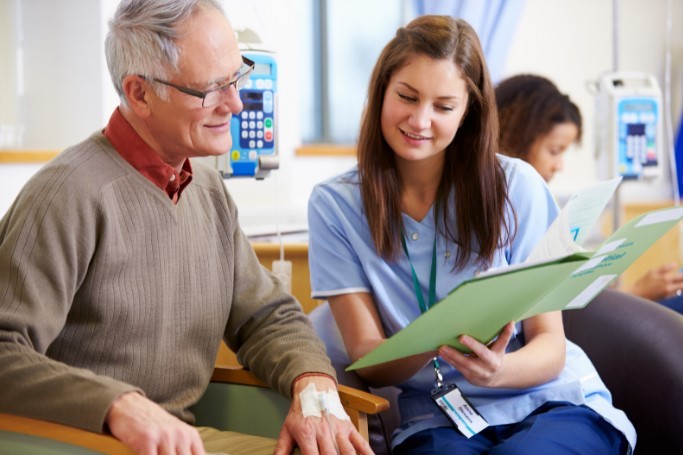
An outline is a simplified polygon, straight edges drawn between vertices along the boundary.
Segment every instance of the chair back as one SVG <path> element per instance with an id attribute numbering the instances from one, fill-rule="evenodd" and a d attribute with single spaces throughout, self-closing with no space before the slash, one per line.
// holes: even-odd
<path id="1" fill-rule="evenodd" d="M 272 389 L 247 385 L 212 382 L 208 386 L 206 391 L 202 398 L 191 410 L 196 418 L 195 425 L 209 427 L 270 438 L 277 439 L 291 404 L 289 400 Z"/>
<path id="2" fill-rule="evenodd" d="M 637 433 L 636 455 L 672 453 L 683 453 L 683 356 L 683 316 L 657 303 L 646 300 L 615 290 L 605 290 L 583 309 L 563 311 L 563 317 L 566 336 L 586 352 L 613 396 L 614 405 L 625 412 L 634 425 Z"/>

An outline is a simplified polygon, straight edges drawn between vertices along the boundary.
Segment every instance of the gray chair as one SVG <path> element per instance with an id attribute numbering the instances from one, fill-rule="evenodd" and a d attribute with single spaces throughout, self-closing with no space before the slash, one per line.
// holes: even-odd
<path id="1" fill-rule="evenodd" d="M 624 411 L 635 426 L 638 436 L 635 455 L 683 453 L 683 355 L 683 316 L 659 304 L 614 290 L 605 290 L 593 302 L 583 309 L 565 311 L 563 315 L 566 337 L 584 349 L 612 394 L 614 405 Z"/>

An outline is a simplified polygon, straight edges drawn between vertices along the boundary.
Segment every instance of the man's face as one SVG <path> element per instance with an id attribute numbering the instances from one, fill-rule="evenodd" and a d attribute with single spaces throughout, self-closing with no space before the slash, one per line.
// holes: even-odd
<path id="1" fill-rule="evenodd" d="M 167 86 L 168 95 L 167 100 L 163 100 L 150 90 L 148 100 L 150 107 L 150 116 L 144 120 L 163 160 L 174 166 L 181 165 L 187 157 L 220 155 L 228 152 L 231 146 L 230 123 L 232 115 L 242 111 L 242 104 L 235 87 L 230 87 L 220 103 L 208 108 L 202 107 L 202 100 Z M 199 12 L 180 29 L 181 37 L 178 42 L 180 53 L 178 74 L 172 77 L 169 82 L 204 92 L 234 80 L 241 66 L 242 61 L 235 35 L 228 21 L 219 11 L 208 7 Z"/>

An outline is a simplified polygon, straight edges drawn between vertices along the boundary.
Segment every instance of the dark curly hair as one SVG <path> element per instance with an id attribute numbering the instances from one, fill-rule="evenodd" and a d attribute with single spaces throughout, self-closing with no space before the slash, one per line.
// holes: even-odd
<path id="1" fill-rule="evenodd" d="M 567 95 L 561 93 L 554 83 L 541 76 L 529 74 L 522 74 L 505 79 L 498 84 L 495 89 L 495 95 L 498 112 L 500 128 L 500 145 L 502 153 L 526 160 L 532 145 L 539 138 L 548 134 L 558 124 L 571 122 L 578 128 L 577 142 L 581 141 L 582 131 L 582 118 L 578 108 Z"/>

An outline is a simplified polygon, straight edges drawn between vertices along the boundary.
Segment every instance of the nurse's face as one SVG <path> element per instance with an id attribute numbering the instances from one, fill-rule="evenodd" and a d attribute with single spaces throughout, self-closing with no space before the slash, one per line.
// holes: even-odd
<path id="1" fill-rule="evenodd" d="M 532 145 L 527 158 L 528 161 L 548 183 L 555 174 L 563 169 L 563 164 L 564 154 L 570 145 L 576 141 L 578 137 L 578 127 L 573 123 L 568 122 L 555 125 L 549 133 L 537 139 Z"/>
<path id="2" fill-rule="evenodd" d="M 451 60 L 435 60 L 423 55 L 416 55 L 410 59 L 406 65 L 394 73 L 387 87 L 381 112 L 381 128 L 385 139 L 400 160 L 419 161 L 443 155 L 445 149 L 452 141 L 465 114 L 468 100 L 467 86 L 459 70 Z"/>

